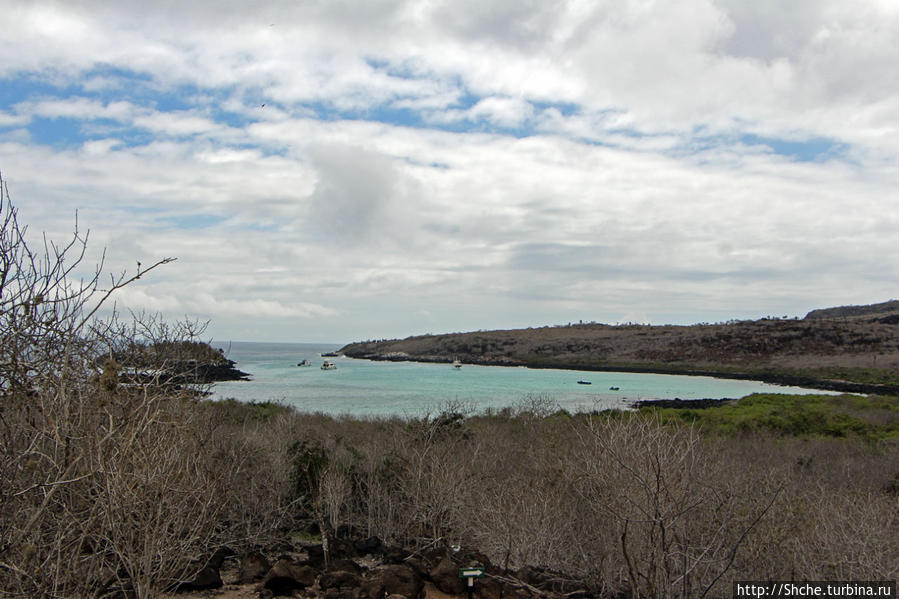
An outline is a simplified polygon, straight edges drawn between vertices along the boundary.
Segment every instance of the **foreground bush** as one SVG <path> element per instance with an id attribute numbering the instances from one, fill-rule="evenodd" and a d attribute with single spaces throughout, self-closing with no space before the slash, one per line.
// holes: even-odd
<path id="1" fill-rule="evenodd" d="M 245 541 L 258 531 L 254 523 L 278 524 L 273 510 L 243 519 L 248 507 L 264 507 L 246 490 L 242 469 L 253 456 L 245 440 L 236 444 L 223 441 L 222 424 L 197 410 L 197 397 L 203 386 L 194 384 L 187 369 L 196 366 L 197 338 L 204 328 L 196 323 L 167 324 L 154 317 L 139 317 L 132 321 L 96 318 L 99 309 L 114 292 L 172 259 L 114 277 L 105 289 L 100 288 L 102 264 L 88 281 L 74 281 L 87 246 L 87 236 L 76 229 L 70 242 L 61 246 L 46 241 L 38 252 L 30 247 L 4 184 L 0 179 L 0 501 L 0 588 L 6 595 L 34 597 L 100 596 L 123 589 L 145 598 L 162 589 L 177 586 L 194 575 L 211 548 L 226 542 Z M 247 497 L 244 503 L 233 501 L 236 495 Z"/>

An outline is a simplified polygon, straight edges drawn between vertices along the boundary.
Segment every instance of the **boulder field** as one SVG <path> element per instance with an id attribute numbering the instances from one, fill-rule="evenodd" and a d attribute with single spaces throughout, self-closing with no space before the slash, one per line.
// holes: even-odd
<path id="1" fill-rule="evenodd" d="M 471 596 L 480 599 L 586 599 L 595 595 L 584 583 L 561 573 L 528 566 L 516 571 L 495 566 L 482 554 L 437 541 L 421 549 L 415 550 L 385 545 L 378 537 L 344 538 L 330 540 L 327 564 L 321 543 L 281 541 L 263 548 L 251 548 L 238 552 L 226 547 L 214 551 L 194 580 L 183 584 L 167 596 L 174 598 L 264 599 L 271 597 L 300 597 L 330 599 L 444 599 L 467 597 L 467 579 L 460 578 L 460 569 L 474 567 L 483 571 L 484 575 L 475 579 Z"/>

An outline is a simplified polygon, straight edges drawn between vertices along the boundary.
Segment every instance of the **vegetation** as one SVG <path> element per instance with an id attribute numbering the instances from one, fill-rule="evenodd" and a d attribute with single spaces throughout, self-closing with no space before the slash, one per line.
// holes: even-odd
<path id="1" fill-rule="evenodd" d="M 703 432 L 730 435 L 756 432 L 803 437 L 855 437 L 871 441 L 892 439 L 899 440 L 899 396 L 871 396 L 846 395 L 840 396 L 810 395 L 754 394 L 733 402 L 726 402 L 717 408 L 695 409 L 687 407 L 671 408 L 655 408 L 651 404 L 640 409 L 654 413 L 667 421 L 677 420 L 701 426 Z"/>
<path id="2" fill-rule="evenodd" d="M 420 418 L 358 419 L 299 413 L 279 404 L 198 400 L 202 384 L 165 377 L 172 356 L 145 349 L 193 347 L 199 324 L 165 325 L 151 318 L 97 320 L 98 309 L 111 292 L 135 279 L 122 273 L 106 291 L 95 280 L 75 285 L 69 279 L 87 241 L 76 231 L 71 244 L 39 253 L 31 252 L 3 189 L 0 244 L 0 595 L 14 597 L 153 597 L 193 579 L 217 549 L 227 545 L 241 551 L 304 534 L 299 523 L 318 520 L 324 552 L 337 530 L 350 530 L 415 550 L 440 540 L 478 549 L 513 573 L 524 566 L 543 566 L 578 579 L 600 597 L 693 597 L 729 595 L 733 579 L 884 580 L 899 577 L 899 446 L 895 441 L 896 398 L 813 398 L 789 408 L 787 399 L 759 396 L 697 414 L 662 411 L 570 414 L 556 410 L 548 398 L 534 397 L 517 407 L 477 415 L 459 404 Z"/>
<path id="3" fill-rule="evenodd" d="M 411 548 L 426 546 L 437 538 L 483 551 L 494 562 L 512 569 L 541 565 L 583 580 L 600 596 L 687 597 L 727 595 L 733 580 L 758 578 L 809 579 L 891 579 L 897 575 L 899 516 L 896 512 L 899 444 L 849 429 L 844 437 L 835 437 L 824 421 L 821 435 L 768 421 L 761 410 L 757 419 L 773 426 L 717 426 L 706 432 L 706 421 L 692 423 L 652 411 L 573 414 L 554 410 L 549 401 L 532 399 L 520 407 L 474 415 L 463 406 L 447 406 L 443 412 L 419 418 L 366 420 L 287 412 L 254 429 L 269 442 L 267 457 L 285 465 L 275 470 L 288 498 L 306 498 L 305 509 L 321 511 L 326 531 L 347 528 Z M 895 411 L 895 398 L 878 398 L 863 406 L 864 397 L 830 397 L 845 411 Z M 748 397 L 747 408 L 759 409 L 775 397 Z M 702 414 L 725 413 L 724 407 L 697 411 Z M 809 411 L 829 398 L 809 400 Z"/>
<path id="4" fill-rule="evenodd" d="M 267 484 L 267 477 L 247 482 L 241 473 L 250 457 L 245 443 L 231 441 L 223 434 L 228 422 L 196 408 L 206 384 L 193 375 L 203 324 L 187 322 L 171 325 L 149 316 L 97 318 L 101 307 L 118 290 L 172 259 L 111 277 L 101 289 L 102 264 L 88 280 L 73 280 L 85 254 L 88 237 L 76 228 L 69 242 L 60 246 L 46 240 L 39 250 L 31 249 L 5 186 L 0 180 L 0 588 L 4 595 L 28 597 L 103 596 L 123 591 L 144 598 L 189 579 L 207 548 L 227 541 L 252 539 L 261 529 L 279 525 L 283 503 L 263 504 L 273 495 L 253 492 Z M 187 350 L 188 355 L 171 354 L 172 349 Z"/>

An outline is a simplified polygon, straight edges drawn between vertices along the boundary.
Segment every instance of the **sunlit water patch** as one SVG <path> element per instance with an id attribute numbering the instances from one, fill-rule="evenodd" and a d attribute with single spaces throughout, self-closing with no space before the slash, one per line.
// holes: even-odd
<path id="1" fill-rule="evenodd" d="M 462 404 L 478 410 L 514 406 L 537 398 L 572 412 L 630 407 L 635 401 L 647 399 L 667 399 L 736 398 L 759 392 L 784 393 L 828 393 L 822 391 L 768 384 L 764 382 L 688 376 L 465 365 L 458 370 L 449 364 L 368 361 L 343 357 L 323 358 L 320 354 L 338 349 L 339 345 L 260 343 L 237 342 L 222 346 L 238 368 L 252 375 L 252 380 L 217 383 L 215 387 L 215 398 L 233 398 L 243 401 L 278 401 L 303 411 L 335 414 L 416 416 L 439 411 L 449 403 Z M 321 370 L 321 364 L 326 359 L 337 364 L 335 370 Z M 304 360 L 310 361 L 311 367 L 296 366 Z"/>

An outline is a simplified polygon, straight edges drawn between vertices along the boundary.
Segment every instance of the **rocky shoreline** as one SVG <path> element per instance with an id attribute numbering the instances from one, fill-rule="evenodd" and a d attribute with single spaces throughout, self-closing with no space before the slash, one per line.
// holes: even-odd
<path id="1" fill-rule="evenodd" d="M 236 368 L 236 362 L 229 359 L 223 362 L 202 364 L 197 365 L 195 370 L 199 379 L 204 383 L 208 383 L 243 380 L 246 381 L 250 380 L 251 375 Z"/>

